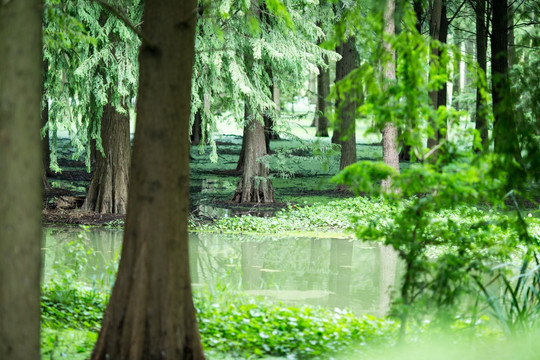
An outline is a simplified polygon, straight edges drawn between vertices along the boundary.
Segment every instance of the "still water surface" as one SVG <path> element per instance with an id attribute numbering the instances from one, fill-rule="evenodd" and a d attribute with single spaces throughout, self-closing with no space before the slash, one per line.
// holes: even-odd
<path id="1" fill-rule="evenodd" d="M 389 307 L 389 289 L 393 287 L 399 270 L 396 253 L 381 245 L 341 239 L 295 237 L 291 238 L 278 238 L 200 233 L 191 233 L 190 238 L 190 262 L 193 288 L 198 289 L 221 287 L 255 296 L 260 296 L 294 305 L 310 304 L 330 308 L 349 308 L 358 314 L 366 313 L 377 316 L 385 315 Z M 61 281 L 64 277 L 72 278 L 89 286 L 109 291 L 113 281 L 122 241 L 122 231 L 94 228 L 86 231 L 80 228 L 49 228 L 44 230 L 44 264 L 43 281 Z"/>

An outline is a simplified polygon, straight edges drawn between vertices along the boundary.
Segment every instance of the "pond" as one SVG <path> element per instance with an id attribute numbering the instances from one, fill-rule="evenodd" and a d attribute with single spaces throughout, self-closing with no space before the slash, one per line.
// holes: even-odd
<path id="1" fill-rule="evenodd" d="M 278 238 L 202 233 L 190 233 L 190 260 L 192 283 L 195 290 L 222 288 L 255 296 L 261 296 L 293 305 L 310 304 L 332 309 L 346 307 L 358 314 L 385 315 L 389 308 L 389 289 L 393 287 L 399 270 L 396 253 L 389 248 L 375 244 L 345 239 L 314 238 L 300 237 Z M 97 228 L 64 228 L 48 228 L 44 230 L 44 262 L 43 281 L 78 281 L 89 287 L 108 291 L 113 282 L 122 242 L 122 231 Z"/>

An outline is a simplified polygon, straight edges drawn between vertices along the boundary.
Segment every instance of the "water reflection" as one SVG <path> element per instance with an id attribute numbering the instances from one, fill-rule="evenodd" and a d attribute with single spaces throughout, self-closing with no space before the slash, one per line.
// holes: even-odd
<path id="1" fill-rule="evenodd" d="M 224 287 L 231 290 L 278 300 L 288 304 L 305 304 L 318 305 L 334 309 L 348 307 L 357 313 L 366 313 L 382 317 L 389 309 L 390 291 L 396 281 L 397 256 L 391 249 L 377 245 L 342 239 L 294 238 L 256 238 L 247 236 L 199 233 L 190 235 L 190 266 L 194 289 Z M 103 229 L 93 229 L 86 231 L 75 228 L 45 229 L 44 244 L 45 251 L 44 282 L 70 274 L 89 286 L 95 286 L 108 289 L 112 283 L 112 274 L 121 246 L 122 232 Z"/>

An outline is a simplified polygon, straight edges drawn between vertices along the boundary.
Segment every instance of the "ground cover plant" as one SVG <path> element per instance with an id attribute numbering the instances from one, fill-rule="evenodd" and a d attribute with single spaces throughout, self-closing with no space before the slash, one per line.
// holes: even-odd
<path id="1" fill-rule="evenodd" d="M 327 358 L 356 344 L 365 344 L 366 348 L 383 342 L 387 343 L 392 341 L 396 326 L 395 322 L 368 316 L 358 317 L 346 310 L 331 311 L 309 306 L 293 307 L 261 299 L 255 299 L 239 294 L 234 294 L 221 289 L 214 293 L 204 292 L 195 297 L 195 305 L 204 348 L 217 356 L 246 358 L 272 356 L 284 356 L 301 359 L 316 358 Z M 106 295 L 72 285 L 51 284 L 44 287 L 41 304 L 43 333 L 42 342 L 42 355 L 53 359 L 57 356 L 61 357 L 78 358 L 90 352 L 97 337 L 102 318 L 108 299 Z"/>

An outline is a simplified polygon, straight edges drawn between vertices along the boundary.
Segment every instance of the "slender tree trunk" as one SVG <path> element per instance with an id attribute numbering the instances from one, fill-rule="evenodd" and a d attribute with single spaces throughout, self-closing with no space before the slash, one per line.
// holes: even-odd
<path id="1" fill-rule="evenodd" d="M 317 123 L 316 137 L 328 137 L 328 127 L 329 123 L 328 119 L 325 114 L 326 109 L 327 105 L 327 98 L 329 94 L 330 90 L 330 72 L 328 67 L 318 66 L 319 73 L 317 79 L 317 109 L 315 117 L 316 117 Z M 326 65 L 328 65 L 328 60 L 326 56 L 324 56 L 324 60 Z"/>
<path id="2" fill-rule="evenodd" d="M 449 27 L 447 16 L 447 10 L 446 1 L 443 1 L 441 12 L 440 28 L 439 37 L 439 41 L 444 44 L 448 43 L 447 42 L 448 34 L 448 25 Z M 447 83 L 445 82 L 442 86 L 437 92 L 437 106 L 447 106 Z M 437 138 L 440 140 L 440 131 L 438 130 Z"/>
<path id="3" fill-rule="evenodd" d="M 269 90 L 273 100 L 276 107 L 273 109 L 269 109 L 267 113 L 263 114 L 264 125 L 265 141 L 266 150 L 267 154 L 271 153 L 270 145 L 270 141 L 279 139 L 279 135 L 275 131 L 275 116 L 277 113 L 277 106 L 279 106 L 275 103 L 274 94 L 274 85 L 272 69 L 269 65 L 266 69 L 267 74 L 271 80 L 271 85 L 269 86 Z"/>
<path id="4" fill-rule="evenodd" d="M 433 40 L 439 40 L 440 32 L 441 28 L 442 10 L 444 0 L 433 0 L 430 19 L 429 26 L 430 35 Z M 428 138 L 428 147 L 431 148 L 435 147 L 439 142 L 439 132 L 437 127 L 434 121 L 430 122 L 434 130 L 434 134 Z M 434 109 L 438 109 L 439 105 L 439 97 L 438 90 L 433 90 L 429 92 L 429 96 L 431 100 Z M 431 57 L 439 57 L 439 51 L 438 47 L 431 47 L 432 52 Z"/>
<path id="5" fill-rule="evenodd" d="M 418 34 L 422 34 L 423 11 L 422 0 L 414 0 L 413 3 L 414 13 L 415 11 L 416 22 L 415 27 Z M 399 154 L 399 160 L 404 161 L 411 161 L 411 145 L 403 143 L 401 151 Z"/>
<path id="6" fill-rule="evenodd" d="M 335 126 L 334 136 L 340 136 L 337 140 L 341 147 L 341 151 L 340 170 L 351 164 L 355 163 L 357 159 L 356 149 L 355 122 L 356 103 L 348 100 L 341 100 L 336 105 L 337 118 Z M 340 54 L 343 58 L 337 63 L 336 76 L 336 82 L 344 79 L 356 66 L 356 61 L 357 57 L 355 47 L 355 42 L 354 38 L 349 38 L 343 45 L 339 47 Z M 353 93 L 349 95 L 355 96 Z"/>
<path id="7" fill-rule="evenodd" d="M 201 141 L 202 133 L 202 118 L 201 109 L 198 109 L 194 116 L 194 121 L 192 126 L 190 138 L 191 142 L 191 145 L 199 145 Z"/>
<path id="8" fill-rule="evenodd" d="M 4 1 L 0 3 L 0 186 L 2 192 L 0 199 L 0 359 L 19 360 L 40 360 L 40 280 L 41 258 L 41 180 L 42 162 L 40 150 L 40 115 L 42 68 L 42 3 L 37 0 L 19 0 L 15 1 Z"/>
<path id="9" fill-rule="evenodd" d="M 248 132 L 247 125 L 244 125 L 243 132 L 241 150 L 240 149 L 239 159 L 237 164 L 236 171 L 241 172 L 243 172 L 245 164 L 246 143 L 247 133 Z"/>
<path id="10" fill-rule="evenodd" d="M 42 130 L 48 123 L 49 111 L 49 107 L 48 100 L 45 96 L 45 92 L 44 85 L 48 68 L 48 61 L 44 59 L 43 63 L 42 100 L 44 103 L 41 114 L 41 126 Z M 49 132 L 46 128 L 42 141 L 42 155 L 44 172 L 46 176 L 51 174 L 50 165 L 50 141 Z"/>
<path id="11" fill-rule="evenodd" d="M 269 173 L 268 166 L 262 161 L 257 161 L 267 154 L 266 150 L 264 129 L 263 124 L 250 114 L 246 105 L 245 115 L 247 124 L 244 128 L 243 149 L 243 165 L 242 177 L 238 186 L 232 198 L 232 201 L 240 203 L 254 202 L 261 203 L 270 203 L 274 202 L 274 193 L 272 183 L 268 177 Z"/>
<path id="12" fill-rule="evenodd" d="M 129 118 L 127 114 L 120 114 L 110 103 L 104 106 L 101 122 L 101 138 L 104 154 L 98 152 L 90 186 L 84 203 L 82 208 L 86 211 L 94 211 L 100 213 L 112 213 L 125 214 L 127 209 L 128 185 L 129 180 L 128 173 L 131 151 L 130 147 Z"/>
<path id="13" fill-rule="evenodd" d="M 487 32 L 486 9 L 486 0 L 478 0 L 476 4 L 476 52 L 478 65 L 485 75 L 487 76 Z M 480 134 L 482 146 L 483 150 L 487 150 L 489 146 L 488 124 L 487 111 L 487 105 L 486 101 L 481 94 L 481 90 L 477 86 L 476 93 L 475 125 Z"/>
<path id="14" fill-rule="evenodd" d="M 397 128 L 391 122 L 385 124 L 382 135 L 383 149 L 383 159 L 384 163 L 394 168 L 399 172 L 399 155 L 397 147 Z M 384 32 L 389 35 L 395 34 L 395 22 L 394 20 L 395 4 L 394 0 L 387 0 L 384 15 Z M 384 77 L 389 80 L 393 80 L 396 78 L 395 59 L 395 53 L 390 43 L 386 42 L 384 44 L 385 50 L 391 54 L 391 60 L 384 64 Z M 391 183 L 389 178 L 382 181 L 382 189 L 389 190 Z"/>
<path id="15" fill-rule="evenodd" d="M 508 5 L 507 0 L 493 0 L 493 14 L 492 25 L 491 50 L 492 56 L 492 101 L 494 117 L 493 135 L 495 152 L 503 154 L 510 154 L 514 156 L 520 157 L 519 148 L 515 124 L 510 85 L 508 75 Z"/>
<path id="16" fill-rule="evenodd" d="M 192 70 L 194 55 L 194 42 L 196 23 L 196 0 L 163 0 L 146 4 L 143 20 L 144 33 L 151 43 L 143 42 L 139 56 L 140 74 L 137 110 L 138 115 L 130 182 L 128 209 L 122 254 L 117 277 L 99 336 L 91 360 L 120 359 L 204 359 L 193 303 L 189 268 L 187 220 L 189 211 L 189 134 Z"/>

